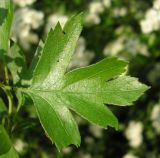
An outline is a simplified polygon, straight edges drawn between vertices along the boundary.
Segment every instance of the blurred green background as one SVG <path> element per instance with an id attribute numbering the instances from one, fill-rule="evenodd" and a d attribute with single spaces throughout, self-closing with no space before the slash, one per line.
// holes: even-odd
<path id="1" fill-rule="evenodd" d="M 92 125 L 76 116 L 82 138 L 81 146 L 78 149 L 73 146 L 67 147 L 60 154 L 55 148 L 45 134 L 40 124 L 31 101 L 26 102 L 19 114 L 15 135 L 14 146 L 20 154 L 22 158 L 160 158 L 160 0 L 13 0 L 15 11 L 11 37 L 15 40 L 19 42 L 21 47 L 25 53 L 28 64 L 30 63 L 40 38 L 45 39 L 48 32 L 59 21 L 63 27 L 69 17 L 82 11 L 84 12 L 84 28 L 78 43 L 72 60 L 69 66 L 69 70 L 94 63 L 106 57 L 113 56 L 117 56 L 129 61 L 128 74 L 139 78 L 140 81 L 151 86 L 151 89 L 136 102 L 135 106 L 119 108 L 110 106 L 120 121 L 118 132 L 111 128 L 104 130 Z"/>

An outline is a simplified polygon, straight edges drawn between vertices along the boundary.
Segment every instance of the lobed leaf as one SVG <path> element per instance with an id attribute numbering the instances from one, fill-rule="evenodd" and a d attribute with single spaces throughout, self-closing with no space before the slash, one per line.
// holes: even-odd
<path id="1" fill-rule="evenodd" d="M 63 31 L 59 23 L 55 28 L 56 29 L 50 31 L 44 45 L 40 44 L 30 69 L 33 73 L 32 82 L 31 86 L 22 90 L 29 95 L 32 99 L 36 108 L 39 119 L 47 135 L 56 145 L 59 150 L 60 150 L 70 144 L 80 145 L 80 137 L 77 125 L 71 113 L 73 111 L 90 122 L 105 128 L 110 126 L 118 128 L 118 120 L 107 106 L 104 105 L 105 103 L 119 105 L 129 105 L 139 97 L 148 87 L 139 83 L 135 78 L 122 76 L 120 77 L 126 70 L 127 62 L 113 58 L 107 58 L 97 63 L 87 67 L 74 70 L 70 72 L 66 73 L 67 67 L 70 61 L 79 36 L 82 29 L 82 15 L 80 14 L 73 17 L 68 21 Z"/>

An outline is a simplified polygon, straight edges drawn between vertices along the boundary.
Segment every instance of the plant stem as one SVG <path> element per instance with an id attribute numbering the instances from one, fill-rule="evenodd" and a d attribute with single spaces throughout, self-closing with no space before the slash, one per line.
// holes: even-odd
<path id="1" fill-rule="evenodd" d="M 5 92 L 7 96 L 8 102 L 8 114 L 11 115 L 13 108 L 13 100 L 12 102 L 13 97 L 10 91 L 11 90 L 5 89 L 7 87 L 3 88 L 3 89 Z"/>
<path id="2" fill-rule="evenodd" d="M 7 85 L 3 85 L 5 84 L 0 83 L 0 88 L 2 88 L 6 94 L 7 95 L 8 103 L 8 114 L 10 115 L 12 113 L 13 107 L 13 100 L 12 102 L 13 97 L 11 91 L 12 89 L 13 88 Z M 6 82 L 8 82 L 7 79 Z"/>
<path id="3" fill-rule="evenodd" d="M 8 103 L 9 104 L 8 107 L 9 108 L 8 110 L 9 116 L 12 112 L 13 106 L 13 97 L 11 91 L 12 90 L 14 90 L 15 89 L 16 91 L 17 87 L 13 87 L 6 85 L 5 85 L 2 83 L 0 83 L 0 88 L 2 88 L 6 94 L 7 95 Z M 21 104 L 18 104 L 17 111 L 18 112 L 20 110 Z M 22 90 L 23 92 L 23 88 L 18 88 L 21 92 Z"/>
<path id="4" fill-rule="evenodd" d="M 13 99 L 12 95 L 10 91 L 6 92 L 8 93 L 8 99 L 9 105 L 8 114 L 11 115 L 13 109 L 13 105 L 12 100 Z"/>
<path id="5" fill-rule="evenodd" d="M 6 65 L 4 68 L 5 74 L 6 84 L 8 85 L 9 84 L 9 80 L 8 69 Z"/>
<path id="6" fill-rule="evenodd" d="M 16 110 L 17 114 L 18 113 L 21 107 L 21 104 L 19 102 Z"/>
<path id="7" fill-rule="evenodd" d="M 7 90 L 12 90 L 12 87 L 7 85 L 5 85 L 2 83 L 0 83 L 0 88 Z"/>

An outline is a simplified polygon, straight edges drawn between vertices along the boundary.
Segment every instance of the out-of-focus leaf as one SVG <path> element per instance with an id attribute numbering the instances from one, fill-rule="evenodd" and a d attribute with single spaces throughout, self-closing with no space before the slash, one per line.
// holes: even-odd
<path id="1" fill-rule="evenodd" d="M 0 155 L 0 158 L 19 158 L 19 157 L 16 151 L 12 146 L 9 151 L 6 153 L 2 155 Z"/>
<path id="2" fill-rule="evenodd" d="M 0 97 L 0 113 L 1 113 L 7 110 L 7 109 L 2 99 Z"/>
<path id="3" fill-rule="evenodd" d="M 5 129 L 1 124 L 0 126 L 0 155 L 7 153 L 10 149 L 12 145 L 9 137 Z"/>
<path id="4" fill-rule="evenodd" d="M 12 19 L 13 13 L 11 0 L 0 0 L 0 56 L 3 60 L 4 59 L 4 55 L 7 51 L 8 52 L 9 39 L 11 26 L 12 22 Z"/>
<path id="5" fill-rule="evenodd" d="M 14 84 L 18 84 L 18 83 L 22 85 L 27 84 L 29 81 L 29 74 L 27 68 L 25 57 L 18 45 L 15 43 L 14 43 L 10 50 L 8 54 L 8 64 L 7 64 L 10 71 L 12 75 L 13 81 Z"/>

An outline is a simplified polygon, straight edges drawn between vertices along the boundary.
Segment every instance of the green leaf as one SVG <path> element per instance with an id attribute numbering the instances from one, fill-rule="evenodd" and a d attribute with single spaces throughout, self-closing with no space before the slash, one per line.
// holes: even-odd
<path id="1" fill-rule="evenodd" d="M 82 28 L 82 17 L 80 13 L 79 15 L 72 17 L 67 23 L 64 28 L 64 32 L 58 23 L 54 31 L 51 30 L 44 45 L 41 57 L 35 70 L 33 78 L 32 87 L 37 87 L 46 88 L 46 86 L 50 87 L 63 76 L 65 72 L 73 53 Z M 70 144 L 74 144 L 78 146 L 80 143 L 80 138 L 77 126 L 70 112 L 61 100 L 58 99 L 56 94 L 51 97 L 50 93 L 45 93 L 45 96 L 38 95 L 38 91 L 36 95 L 32 95 L 33 90 L 30 93 L 33 100 L 37 109 L 38 114 L 43 126 L 51 140 L 54 140 L 56 144 L 59 149 Z M 46 119 L 47 112 L 51 113 L 49 114 L 47 119 Z M 56 130 L 53 130 L 53 123 Z M 48 97 L 50 97 L 50 101 L 49 102 Z M 55 76 L 53 81 L 53 76 Z M 69 121 L 65 120 L 69 119 Z M 50 122 L 47 121 L 50 120 Z M 58 136 L 61 135 L 61 137 Z M 65 110 L 65 115 L 64 113 Z"/>
<path id="2" fill-rule="evenodd" d="M 12 145 L 11 141 L 8 135 L 8 134 L 5 129 L 1 124 L 0 127 L 0 158 L 17 158 L 19 157 L 16 151 Z"/>
<path id="3" fill-rule="evenodd" d="M 11 142 L 8 135 L 6 131 L 2 125 L 0 125 L 0 155 L 7 153 L 10 149 L 11 147 Z"/>
<path id="4" fill-rule="evenodd" d="M 14 43 L 10 50 L 8 54 L 7 63 L 7 65 L 12 75 L 14 85 L 15 84 L 20 84 L 22 85 L 27 84 L 28 80 L 29 80 L 29 76 L 26 63 L 25 57 L 23 53 L 19 47 L 16 43 Z"/>
<path id="5" fill-rule="evenodd" d="M 4 53 L 5 54 L 8 50 L 9 40 L 10 32 L 12 21 L 12 19 L 13 13 L 11 0 L 0 0 L 0 55 L 2 58 Z"/>
<path id="6" fill-rule="evenodd" d="M 29 69 L 30 73 L 33 74 L 33 70 L 34 71 L 41 56 L 43 49 L 44 45 L 43 41 L 40 40 L 40 41 L 35 54 L 33 58 L 32 62 Z M 31 74 L 31 76 L 32 76 L 32 75 Z"/>
<path id="7" fill-rule="evenodd" d="M 107 58 L 93 65 L 87 67 L 74 70 L 70 72 L 66 73 L 67 67 L 70 61 L 82 28 L 82 15 L 80 14 L 73 17 L 68 21 L 63 31 L 58 23 L 54 30 L 51 29 L 44 45 L 40 51 L 40 57 L 34 65 L 35 69 L 33 73 L 32 83 L 30 87 L 22 89 L 22 91 L 28 94 L 32 99 L 36 108 L 40 121 L 47 135 L 56 145 L 59 150 L 60 150 L 70 144 L 74 144 L 79 147 L 80 141 L 80 137 L 77 125 L 71 113 L 73 111 L 90 122 L 105 128 L 108 126 L 118 128 L 118 121 L 117 119 L 107 106 L 103 105 L 106 103 L 108 104 L 125 105 L 129 105 L 139 97 L 148 87 L 139 83 L 135 78 L 127 77 L 118 77 L 126 71 L 127 62 L 113 58 Z"/>
<path id="8" fill-rule="evenodd" d="M 2 155 L 0 155 L 0 158 L 19 158 L 19 157 L 16 151 L 12 146 L 9 151 L 6 153 Z"/>
<path id="9" fill-rule="evenodd" d="M 11 47 L 9 52 L 8 53 L 6 57 L 7 65 L 8 68 L 11 73 L 13 81 L 13 84 L 16 85 L 26 86 L 30 85 L 30 82 L 31 74 L 29 70 L 27 68 L 26 60 L 24 55 L 20 48 L 17 44 L 18 43 L 13 43 L 12 47 Z M 17 90 L 16 92 L 15 90 L 16 97 L 17 95 L 18 103 L 18 108 L 20 108 L 23 103 L 23 99 L 21 91 Z"/>

